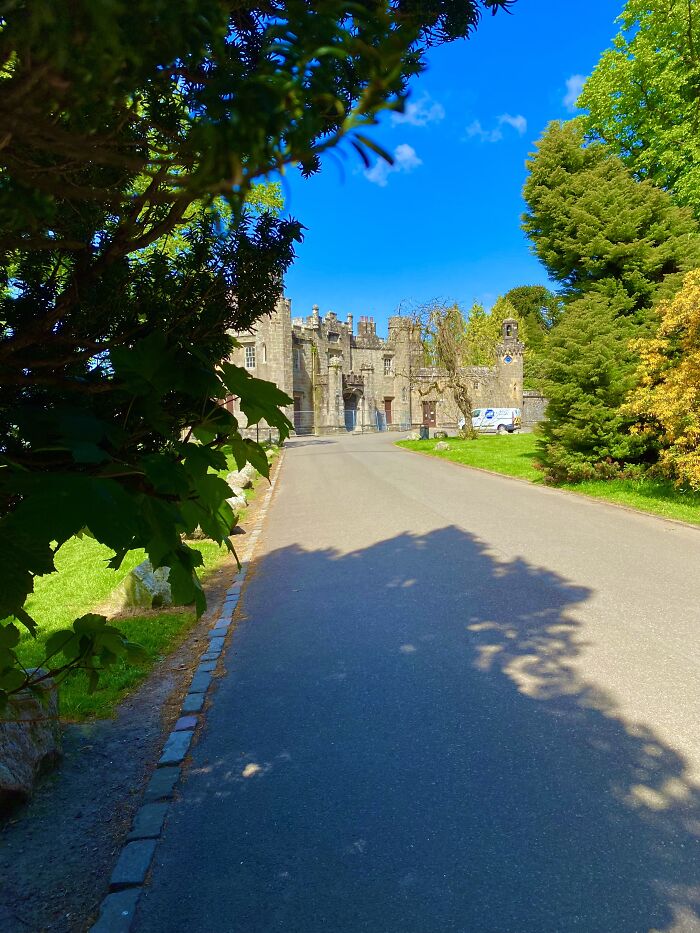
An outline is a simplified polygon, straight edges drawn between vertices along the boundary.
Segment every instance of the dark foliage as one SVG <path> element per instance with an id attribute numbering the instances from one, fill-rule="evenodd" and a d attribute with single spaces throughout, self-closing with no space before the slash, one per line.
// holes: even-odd
<path id="1" fill-rule="evenodd" d="M 346 3 L 337 0 L 243 3 L 232 0 L 117 0 L 111 3 L 9 0 L 0 7 L 0 615 L 36 629 L 23 604 L 36 576 L 54 571 L 54 552 L 68 537 L 85 530 L 113 549 L 117 566 L 128 549 L 144 547 L 155 565 L 169 565 L 176 600 L 204 605 L 196 573 L 198 555 L 183 543 L 183 534 L 198 525 L 216 541 L 227 541 L 232 522 L 227 485 L 213 472 L 224 467 L 223 444 L 232 446 L 239 465 L 249 461 L 266 472 L 264 451 L 241 437 L 236 419 L 218 403 L 223 396 L 237 395 L 251 425 L 264 418 L 284 435 L 290 425 L 279 409 L 289 401 L 277 389 L 226 363 L 232 346 L 229 331 L 247 328 L 273 308 L 302 229 L 297 222 L 246 212 L 246 200 L 255 181 L 293 164 L 308 173 L 318 169 L 322 153 L 345 140 L 366 160 L 377 147 L 365 134 L 383 108 L 401 108 L 408 80 L 421 71 L 426 46 L 470 34 L 483 10 L 509 6 L 504 0 Z M 83 666 L 95 684 L 100 669 L 131 649 L 116 628 L 91 615 L 50 639 L 47 663 L 54 673 Z M 20 634 L 14 621 L 0 627 L 0 699 L 36 680 L 20 667 L 15 651 Z"/>

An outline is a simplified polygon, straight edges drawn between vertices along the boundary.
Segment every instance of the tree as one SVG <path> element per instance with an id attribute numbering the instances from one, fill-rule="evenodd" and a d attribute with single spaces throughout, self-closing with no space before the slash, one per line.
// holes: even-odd
<path id="1" fill-rule="evenodd" d="M 585 84 L 578 104 L 589 111 L 584 124 L 588 137 L 605 143 L 620 156 L 638 179 L 646 179 L 669 192 L 678 203 L 689 207 L 700 218 L 700 14 L 696 0 L 628 0 L 619 19 L 621 29 Z"/>
<path id="2" fill-rule="evenodd" d="M 273 308 L 302 230 L 299 223 L 249 207 L 254 183 L 293 164 L 314 173 L 324 152 L 346 140 L 363 159 L 379 149 L 365 134 L 382 110 L 402 108 L 408 80 L 422 70 L 427 46 L 469 34 L 484 8 L 506 7 L 506 0 L 411 3 L 283 2 L 247 3 L 204 0 L 40 4 L 19 0 L 4 9 L 0 23 L 0 116 L 3 128 L 0 162 L 0 615 L 37 629 L 23 606 L 36 576 L 54 571 L 54 552 L 69 536 L 86 530 L 115 551 L 114 567 L 130 548 L 144 547 L 155 566 L 170 565 L 174 598 L 204 607 L 196 573 L 198 556 L 182 539 L 196 523 L 216 541 L 227 541 L 232 519 L 226 485 L 212 473 L 226 463 L 221 448 L 230 444 L 240 467 L 248 460 L 266 473 L 264 451 L 242 437 L 236 419 L 218 403 L 223 396 L 236 395 L 251 425 L 264 418 L 284 435 L 290 426 L 279 408 L 290 401 L 274 388 L 228 363 L 232 330 L 245 329 Z M 131 647 L 103 617 L 89 615 L 47 643 L 50 673 L 85 667 L 94 685 L 102 668 Z M 21 632 L 13 620 L 0 628 L 0 701 L 38 679 L 21 668 L 15 650 Z"/>
<path id="3" fill-rule="evenodd" d="M 637 344 L 640 361 L 637 377 L 638 384 L 623 410 L 626 416 L 636 418 L 635 431 L 642 436 L 649 436 L 660 445 L 659 469 L 667 476 L 696 490 L 700 489 L 700 269 L 687 274 L 682 288 L 672 300 L 661 303 L 657 310 L 661 321 L 655 335 Z"/>
<path id="4" fill-rule="evenodd" d="M 415 313 L 414 318 L 418 325 L 424 350 L 425 360 L 431 375 L 430 379 L 418 381 L 415 385 L 421 395 L 436 393 L 440 396 L 451 395 L 463 423 L 460 433 L 464 437 L 473 439 L 476 435 L 471 421 L 473 407 L 471 395 L 473 379 L 467 368 L 479 352 L 486 352 L 486 344 L 481 334 L 470 337 L 464 315 L 459 305 L 434 300 L 420 307 Z"/>
<path id="5" fill-rule="evenodd" d="M 544 343 L 549 333 L 562 316 L 563 308 L 561 297 L 555 294 L 545 287 L 540 285 L 514 287 L 505 294 L 504 298 L 513 309 L 517 318 L 528 333 L 528 345 L 533 349 L 539 349 Z"/>
<path id="6" fill-rule="evenodd" d="M 667 194 L 647 182 L 637 182 L 618 157 L 600 142 L 584 146 L 583 125 L 578 121 L 550 124 L 538 144 L 536 153 L 527 163 L 529 174 L 524 187 L 524 195 L 528 208 L 523 219 L 523 226 L 535 253 L 545 266 L 551 278 L 562 286 L 562 297 L 569 300 L 594 291 L 623 299 L 627 313 L 636 313 L 650 308 L 662 284 L 668 292 L 679 287 L 683 273 L 696 265 L 700 257 L 697 226 L 689 210 L 676 207 Z"/>
<path id="7" fill-rule="evenodd" d="M 606 296 L 594 292 L 571 303 L 561 321 L 553 330 L 549 338 L 544 366 L 543 390 L 549 399 L 545 421 L 541 424 L 538 443 L 539 455 L 548 480 L 555 483 L 576 482 L 597 478 L 610 478 L 620 475 L 622 464 L 643 460 L 651 447 L 647 439 L 631 432 L 633 417 L 623 415 L 620 408 L 635 383 L 635 360 L 629 344 L 640 329 L 628 315 L 616 313 L 615 306 Z"/>
<path id="8" fill-rule="evenodd" d="M 653 324 L 652 303 L 679 288 L 683 273 L 699 264 L 697 227 L 688 210 L 674 205 L 669 196 L 646 181 L 637 183 L 619 159 L 600 143 L 584 146 L 582 125 L 577 123 L 551 124 L 529 164 L 530 172 L 524 192 L 528 208 L 523 225 L 552 279 L 560 283 L 567 310 L 550 332 L 542 370 L 545 391 L 550 400 L 540 453 L 552 479 L 582 480 L 603 463 L 642 460 L 650 454 L 650 446 L 642 437 L 629 437 L 630 418 L 621 417 L 618 409 L 633 384 L 636 358 L 629 341 L 647 335 Z"/>
<path id="9" fill-rule="evenodd" d="M 497 346 L 501 338 L 501 323 L 493 313 L 485 310 L 484 306 L 476 301 L 470 309 L 467 317 L 461 354 L 463 365 L 468 366 L 492 366 L 495 360 Z"/>
<path id="10" fill-rule="evenodd" d="M 503 296 L 513 310 L 513 316 L 520 321 L 519 337 L 526 344 L 524 356 L 524 388 L 541 391 L 543 383 L 549 335 L 552 329 L 561 318 L 563 311 L 563 300 L 544 286 L 520 286 L 512 289 Z"/>

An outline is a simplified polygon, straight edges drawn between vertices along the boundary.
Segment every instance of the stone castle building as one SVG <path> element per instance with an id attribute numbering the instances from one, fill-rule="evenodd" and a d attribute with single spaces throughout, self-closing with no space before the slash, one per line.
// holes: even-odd
<path id="1" fill-rule="evenodd" d="M 424 366 L 418 327 L 408 318 L 397 316 L 389 318 L 388 339 L 378 337 L 372 317 L 360 317 L 355 330 L 353 314 L 341 321 L 332 310 L 322 317 L 316 305 L 309 317 L 292 319 L 290 299 L 280 299 L 273 315 L 258 322 L 253 330 L 234 334 L 241 346 L 235 350 L 231 361 L 249 370 L 254 376 L 271 381 L 294 400 L 287 413 L 297 433 L 332 433 L 344 431 L 403 430 L 420 425 L 455 430 L 460 415 L 441 371 Z M 518 338 L 518 323 L 510 318 L 503 322 L 501 339 L 493 367 L 474 367 L 464 370 L 471 387 L 474 407 L 523 407 L 523 345 Z M 231 409 L 245 423 L 233 400 L 229 402 Z"/>

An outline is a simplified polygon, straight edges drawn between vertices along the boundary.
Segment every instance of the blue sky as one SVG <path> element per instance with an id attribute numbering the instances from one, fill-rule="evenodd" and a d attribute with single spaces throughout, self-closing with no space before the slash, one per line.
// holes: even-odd
<path id="1" fill-rule="evenodd" d="M 526 158 L 549 121 L 572 116 L 569 89 L 590 72 L 616 32 L 615 18 L 622 11 L 622 0 L 589 0 L 585 5 L 568 0 L 518 0 L 511 15 L 485 16 L 472 39 L 430 51 L 428 70 L 413 84 L 409 118 L 399 121 L 386 113 L 372 138 L 397 155 L 395 171 L 375 164 L 367 174 L 355 153 L 326 158 L 322 173 L 306 181 L 292 170 L 284 181 L 287 211 L 308 227 L 293 268 L 288 273 L 285 291 L 296 315 L 308 315 L 314 302 L 325 312 L 374 315 L 383 334 L 387 318 L 402 304 L 438 298 L 456 300 L 468 308 L 476 299 L 490 306 L 498 295 L 517 285 L 547 283 L 547 278 L 519 229 Z"/>

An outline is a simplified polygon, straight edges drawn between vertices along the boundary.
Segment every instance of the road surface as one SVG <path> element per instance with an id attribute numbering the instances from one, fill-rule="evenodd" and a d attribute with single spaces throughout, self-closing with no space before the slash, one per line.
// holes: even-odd
<path id="1" fill-rule="evenodd" d="M 227 654 L 225 670 L 156 855 L 154 871 L 137 910 L 136 933 L 689 933 L 700 929 L 700 530 L 395 449 L 390 434 L 295 440 L 290 444 Z"/>

